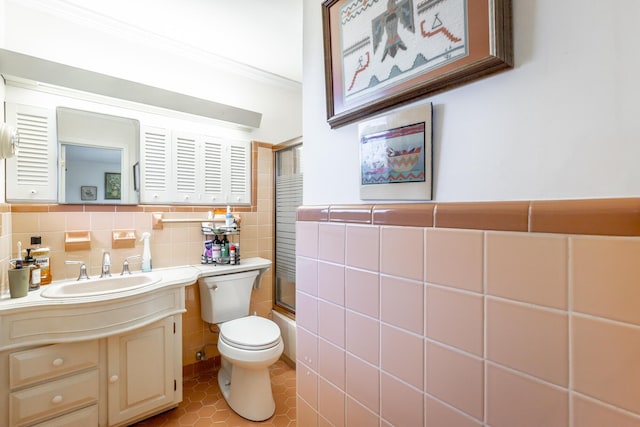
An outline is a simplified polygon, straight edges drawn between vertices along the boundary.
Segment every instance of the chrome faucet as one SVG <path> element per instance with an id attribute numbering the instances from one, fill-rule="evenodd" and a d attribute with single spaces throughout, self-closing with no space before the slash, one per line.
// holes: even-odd
<path id="1" fill-rule="evenodd" d="M 135 255 L 127 257 L 126 257 L 123 263 L 122 273 L 121 271 L 120 275 L 123 275 L 128 274 L 128 275 L 132 274 L 129 268 L 129 260 L 132 259 L 141 257 L 141 255 L 137 254 L 139 255 Z"/>
<path id="2" fill-rule="evenodd" d="M 102 266 L 100 278 L 109 277 L 111 277 L 110 268 L 111 263 L 110 258 L 110 254 L 106 250 L 103 254 L 102 261 Z"/>
<path id="3" fill-rule="evenodd" d="M 78 277 L 77 280 L 88 280 L 89 278 L 87 274 L 87 271 L 85 263 L 81 261 L 67 260 L 64 261 L 65 264 L 76 264 L 80 265 L 80 272 Z"/>

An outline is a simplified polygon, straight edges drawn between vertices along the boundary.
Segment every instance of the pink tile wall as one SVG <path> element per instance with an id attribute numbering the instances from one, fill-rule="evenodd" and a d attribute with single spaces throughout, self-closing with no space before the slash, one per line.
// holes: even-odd
<path id="1" fill-rule="evenodd" d="M 473 230 L 302 222 L 298 224 L 298 273 L 298 367 L 306 372 L 298 397 L 298 411 L 306 426 L 347 425 L 455 427 L 602 426 L 640 427 L 640 313 L 638 309 L 640 266 L 640 238 L 567 235 Z"/>

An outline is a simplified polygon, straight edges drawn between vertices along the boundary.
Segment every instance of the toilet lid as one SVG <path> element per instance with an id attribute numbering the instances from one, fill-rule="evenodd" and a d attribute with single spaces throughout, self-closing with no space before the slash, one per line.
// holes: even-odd
<path id="1" fill-rule="evenodd" d="M 256 350 L 267 349 L 277 345 L 281 337 L 279 328 L 272 320 L 257 316 L 249 316 L 225 322 L 220 325 L 220 334 L 219 338 L 231 346 L 249 350 Z"/>

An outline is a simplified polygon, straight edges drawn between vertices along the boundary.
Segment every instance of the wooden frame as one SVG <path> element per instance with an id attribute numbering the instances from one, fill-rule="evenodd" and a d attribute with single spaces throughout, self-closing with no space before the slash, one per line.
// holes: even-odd
<path id="1" fill-rule="evenodd" d="M 427 201 L 432 199 L 432 173 L 433 169 L 432 140 L 432 103 L 406 107 L 359 123 L 358 130 L 360 145 L 360 162 L 361 166 L 360 181 L 360 198 L 364 200 L 414 200 Z"/>
<path id="2" fill-rule="evenodd" d="M 333 129 L 390 109 L 480 78 L 487 75 L 513 66 L 512 15 L 511 0 L 326 0 L 322 5 L 323 18 L 327 121 Z"/>
<path id="3" fill-rule="evenodd" d="M 113 173 L 105 172 L 105 199 L 121 199 L 121 173 Z"/>

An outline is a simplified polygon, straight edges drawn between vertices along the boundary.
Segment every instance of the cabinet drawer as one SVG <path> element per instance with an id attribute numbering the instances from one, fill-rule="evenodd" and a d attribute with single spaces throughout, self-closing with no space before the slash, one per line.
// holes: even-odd
<path id="1" fill-rule="evenodd" d="M 92 405 L 92 406 L 78 410 L 68 414 L 34 425 L 34 427 L 87 427 L 98 426 L 99 421 L 98 416 L 98 409 L 97 404 Z"/>
<path id="2" fill-rule="evenodd" d="M 31 384 L 66 374 L 97 366 L 99 353 L 97 340 L 57 344 L 11 353 L 9 358 L 10 372 L 10 388 L 13 389 Z"/>
<path id="3" fill-rule="evenodd" d="M 98 369 L 93 370 L 18 391 L 10 394 L 9 410 L 10 416 L 10 426 L 21 426 L 73 410 L 97 402 L 99 389 L 98 380 Z"/>

